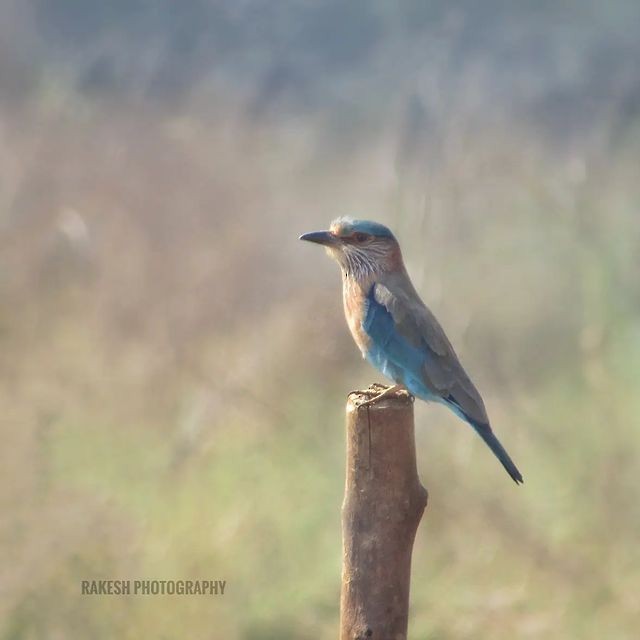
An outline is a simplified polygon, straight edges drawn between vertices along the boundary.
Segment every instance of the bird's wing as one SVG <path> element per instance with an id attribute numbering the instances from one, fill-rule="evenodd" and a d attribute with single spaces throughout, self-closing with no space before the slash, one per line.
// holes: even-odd
<path id="1" fill-rule="evenodd" d="M 488 419 L 482 398 L 464 370 L 451 344 L 433 313 L 424 305 L 411 285 L 408 292 L 404 286 L 394 286 L 376 283 L 372 292 L 372 304 L 377 304 L 380 308 L 377 313 L 378 320 L 373 316 L 374 321 L 382 323 L 386 311 L 388 315 L 387 322 L 393 320 L 394 331 L 414 349 L 419 349 L 424 355 L 420 373 L 425 384 L 432 392 L 451 404 L 461 412 L 471 421 L 481 424 L 488 424 Z"/>

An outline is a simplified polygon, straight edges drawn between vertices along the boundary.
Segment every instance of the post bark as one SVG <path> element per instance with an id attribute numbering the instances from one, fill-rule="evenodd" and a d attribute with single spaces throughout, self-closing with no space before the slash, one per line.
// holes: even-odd
<path id="1" fill-rule="evenodd" d="M 372 395 L 372 389 L 350 394 L 347 403 L 347 454 L 345 494 L 342 510 L 343 556 L 340 634 L 340 640 L 405 640 L 407 635 L 411 558 L 416 531 L 427 503 L 428 493 L 421 485 L 417 474 L 414 433 L 413 401 L 406 393 L 390 396 L 368 407 L 359 407 L 360 403 Z"/>

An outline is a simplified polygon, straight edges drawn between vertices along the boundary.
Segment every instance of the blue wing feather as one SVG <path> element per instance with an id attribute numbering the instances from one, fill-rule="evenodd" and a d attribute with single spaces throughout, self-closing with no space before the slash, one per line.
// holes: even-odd
<path id="1" fill-rule="evenodd" d="M 475 401 L 473 405 L 480 419 L 469 413 L 453 393 L 440 393 L 428 384 L 427 370 L 433 376 L 438 367 L 444 366 L 437 354 L 428 346 L 423 335 L 416 341 L 415 327 L 410 326 L 403 333 L 403 323 L 398 323 L 387 307 L 376 300 L 376 285 L 374 284 L 367 295 L 365 312 L 362 326 L 370 341 L 366 358 L 379 370 L 390 379 L 405 386 L 412 394 L 425 400 L 434 400 L 444 403 L 460 417 L 472 426 L 490 448 L 516 483 L 523 482 L 521 474 L 499 441 L 491 430 L 481 398 L 457 360 L 452 348 L 448 356 L 455 359 L 448 363 L 450 368 L 444 371 L 445 374 L 456 374 L 458 384 L 450 385 L 460 394 L 472 390 L 473 396 L 461 396 Z M 442 331 L 437 323 L 436 330 Z"/>
<path id="2" fill-rule="evenodd" d="M 375 284 L 367 296 L 367 307 L 364 315 L 363 328 L 370 340 L 367 358 L 374 366 L 390 379 L 407 387 L 411 393 L 426 400 L 435 399 L 422 380 L 422 373 L 427 356 L 426 352 L 413 344 L 399 331 L 392 315 L 386 308 L 375 299 Z"/>

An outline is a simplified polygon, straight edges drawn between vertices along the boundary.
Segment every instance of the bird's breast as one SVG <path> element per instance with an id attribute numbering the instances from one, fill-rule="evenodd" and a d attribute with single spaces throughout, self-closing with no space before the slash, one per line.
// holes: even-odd
<path id="1" fill-rule="evenodd" d="M 362 353 L 363 357 L 366 357 L 370 346 L 370 339 L 363 327 L 363 324 L 367 310 L 367 293 L 362 285 L 349 279 L 345 279 L 343 286 L 343 298 L 344 310 L 347 323 L 354 340 Z"/>

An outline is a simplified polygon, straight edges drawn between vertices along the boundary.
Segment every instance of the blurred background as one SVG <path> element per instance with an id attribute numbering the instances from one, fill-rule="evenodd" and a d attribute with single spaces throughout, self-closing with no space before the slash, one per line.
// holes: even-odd
<path id="1" fill-rule="evenodd" d="M 416 406 L 419 471 L 431 498 L 414 551 L 410 636 L 435 640 L 515 638 L 632 639 L 640 628 L 640 492 L 637 475 L 640 447 L 640 4 L 621 0 L 404 2 L 135 0 L 95 3 L 76 0 L 2 0 L 0 7 L 0 423 L 0 638 L 5 640 L 70 638 L 296 640 L 336 638 L 341 564 L 340 511 L 344 478 L 344 408 L 346 393 L 381 377 L 360 359 L 343 320 L 338 269 L 315 247 L 298 242 L 299 233 L 325 227 L 337 215 L 371 218 L 391 225 L 401 242 L 414 283 L 445 327 L 487 403 L 494 427 L 526 478 L 518 489 L 472 431 L 441 407 Z M 225 579 L 224 597 L 81 597 L 81 579 Z"/>

